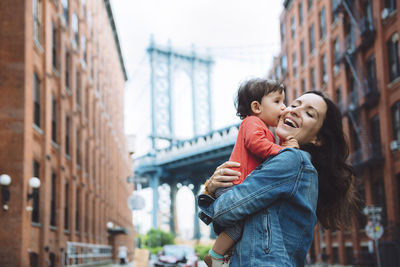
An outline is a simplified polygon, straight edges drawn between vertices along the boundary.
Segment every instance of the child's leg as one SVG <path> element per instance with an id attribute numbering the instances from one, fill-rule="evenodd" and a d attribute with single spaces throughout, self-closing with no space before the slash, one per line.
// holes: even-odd
<path id="1" fill-rule="evenodd" d="M 224 232 L 223 232 L 219 234 L 213 246 L 212 250 L 216 253 L 222 256 L 226 254 L 233 245 L 235 245 L 235 241 L 228 235 Z"/>

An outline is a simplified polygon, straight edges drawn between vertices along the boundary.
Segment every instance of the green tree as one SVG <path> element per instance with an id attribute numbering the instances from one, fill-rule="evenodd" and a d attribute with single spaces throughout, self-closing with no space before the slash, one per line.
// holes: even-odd
<path id="1" fill-rule="evenodd" d="M 155 254 L 162 249 L 163 246 L 169 244 L 175 244 L 175 238 L 174 234 L 169 232 L 165 232 L 160 229 L 156 229 L 152 228 L 144 235 L 139 237 L 140 241 L 139 240 L 140 244 L 145 248 L 148 248 L 151 252 L 151 253 Z"/>

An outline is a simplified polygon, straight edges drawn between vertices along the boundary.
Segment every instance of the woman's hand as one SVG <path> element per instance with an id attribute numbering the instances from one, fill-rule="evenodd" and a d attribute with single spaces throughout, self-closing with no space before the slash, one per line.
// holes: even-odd
<path id="1" fill-rule="evenodd" d="M 211 194 L 214 195 L 216 190 L 221 187 L 229 187 L 233 185 L 233 181 L 238 179 L 240 177 L 241 173 L 237 171 L 230 169 L 231 168 L 239 167 L 241 163 L 227 161 L 217 167 L 213 175 L 210 177 L 206 186 L 206 190 Z"/>

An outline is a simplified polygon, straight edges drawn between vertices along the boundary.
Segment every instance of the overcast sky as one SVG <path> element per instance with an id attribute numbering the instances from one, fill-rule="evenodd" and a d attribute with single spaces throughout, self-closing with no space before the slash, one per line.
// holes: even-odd
<path id="1" fill-rule="evenodd" d="M 213 129 L 221 128 L 239 121 L 235 114 L 233 102 L 239 83 L 247 78 L 257 76 L 265 76 L 270 68 L 273 57 L 279 53 L 279 16 L 282 10 L 283 0 L 176 0 L 111 0 L 121 45 L 129 80 L 126 85 L 125 118 L 125 126 L 126 134 L 136 134 L 136 155 L 145 154 L 150 148 L 149 136 L 151 127 L 150 120 L 151 116 L 150 85 L 150 74 L 149 61 L 146 50 L 150 42 L 150 35 L 154 36 L 155 43 L 166 46 L 169 39 L 173 48 L 179 51 L 190 51 L 193 45 L 198 53 L 210 53 L 215 61 L 212 76 L 212 93 Z M 191 101 L 182 99 L 179 114 L 176 114 L 177 135 L 184 137 L 190 137 L 191 132 L 182 132 L 192 126 L 190 113 Z M 190 95 L 182 93 L 181 98 L 190 98 Z M 191 225 L 193 217 L 189 216 L 187 224 Z"/>

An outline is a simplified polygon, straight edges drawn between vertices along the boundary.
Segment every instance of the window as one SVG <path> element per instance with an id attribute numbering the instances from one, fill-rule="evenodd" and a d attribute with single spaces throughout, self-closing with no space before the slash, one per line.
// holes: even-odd
<path id="1" fill-rule="evenodd" d="M 39 216 L 40 218 L 39 209 L 39 188 L 31 188 L 33 197 L 32 202 L 32 216 L 31 218 L 32 222 L 37 223 L 39 223 Z M 40 165 L 38 161 L 34 160 L 33 161 L 33 177 L 39 178 L 40 180 Z"/>
<path id="2" fill-rule="evenodd" d="M 78 108 L 82 107 L 81 106 L 81 74 L 79 70 L 76 73 L 76 103 Z"/>
<path id="3" fill-rule="evenodd" d="M 399 173 L 396 175 L 397 179 L 396 177 L 397 181 L 397 198 L 399 213 L 400 211 L 400 199 L 399 195 L 400 189 L 400 173 Z"/>
<path id="4" fill-rule="evenodd" d="M 57 178 L 55 173 L 53 172 L 52 171 L 51 178 L 51 190 L 50 209 L 50 226 L 56 226 L 56 205 L 57 187 Z"/>
<path id="5" fill-rule="evenodd" d="M 359 152 L 361 147 L 360 138 L 358 135 L 358 134 L 356 127 L 358 126 L 353 124 L 359 121 L 355 116 L 354 121 L 350 120 L 349 121 L 349 125 L 350 133 L 352 144 L 352 152 L 358 154 L 355 156 L 361 156 L 361 154 L 357 153 L 355 152 Z M 358 162 L 357 158 L 354 159 Z"/>
<path id="6" fill-rule="evenodd" d="M 96 202 L 94 198 L 93 197 L 92 206 L 92 232 L 93 238 L 95 237 L 96 227 Z"/>
<path id="7" fill-rule="evenodd" d="M 398 33 L 396 33 L 392 35 L 392 36 L 387 42 L 387 48 L 389 75 L 389 81 L 391 82 L 396 79 L 399 75 L 399 67 L 398 38 Z"/>
<path id="8" fill-rule="evenodd" d="M 29 259 L 30 267 L 39 267 L 39 255 L 37 253 L 30 251 L 29 254 Z"/>
<path id="9" fill-rule="evenodd" d="M 53 94 L 52 99 L 52 116 L 51 120 L 52 130 L 51 129 L 52 141 L 55 143 L 57 143 L 57 107 L 57 101 Z"/>
<path id="10" fill-rule="evenodd" d="M 353 250 L 352 246 L 346 246 L 345 251 L 347 262 L 348 265 L 353 265 L 354 261 Z"/>
<path id="11" fill-rule="evenodd" d="M 301 93 L 303 94 L 306 90 L 306 84 L 305 79 L 302 79 L 301 84 Z"/>
<path id="12" fill-rule="evenodd" d="M 293 76 L 296 77 L 297 75 L 297 57 L 296 52 L 294 52 L 292 58 L 293 56 Z"/>
<path id="13" fill-rule="evenodd" d="M 353 52 L 355 51 L 355 35 L 354 28 L 351 22 L 347 22 L 346 26 L 345 24 L 346 38 L 346 44 L 348 52 L 352 53 Z"/>
<path id="14" fill-rule="evenodd" d="M 85 199 L 85 212 L 84 210 L 85 218 L 85 233 L 88 233 L 89 231 L 89 196 L 90 195 L 86 194 Z"/>
<path id="15" fill-rule="evenodd" d="M 336 37 L 336 38 L 333 45 L 334 47 L 334 63 L 336 67 L 337 65 L 337 68 L 340 62 L 340 48 L 339 37 Z"/>
<path id="16" fill-rule="evenodd" d="M 52 23 L 52 65 L 55 70 L 59 69 L 58 68 L 57 59 L 57 44 L 58 46 L 57 37 L 57 29 L 54 23 Z"/>
<path id="17" fill-rule="evenodd" d="M 76 134 L 76 162 L 78 169 L 80 166 L 81 161 L 80 150 L 80 134 L 79 129 L 77 129 Z"/>
<path id="18" fill-rule="evenodd" d="M 298 14 L 299 12 L 298 16 L 299 14 L 299 24 L 302 25 L 303 23 L 303 2 L 300 2 L 299 5 Z"/>
<path id="19" fill-rule="evenodd" d="M 66 117 L 66 124 L 65 141 L 65 151 L 66 155 L 70 156 L 70 119 L 68 115 Z"/>
<path id="20" fill-rule="evenodd" d="M 54 253 L 50 252 L 49 255 L 49 267 L 56 267 L 56 255 Z"/>
<path id="21" fill-rule="evenodd" d="M 68 0 L 62 0 L 63 12 L 65 21 L 67 25 L 69 24 L 68 5 Z"/>
<path id="22" fill-rule="evenodd" d="M 338 247 L 332 247 L 332 255 L 333 263 L 339 263 L 339 258 Z"/>
<path id="23" fill-rule="evenodd" d="M 372 147 L 372 152 L 371 150 L 372 155 L 370 156 L 382 156 L 381 148 L 381 144 L 380 127 L 379 117 L 380 116 L 376 115 L 370 120 L 370 140 Z"/>
<path id="24" fill-rule="evenodd" d="M 79 232 L 80 230 L 80 190 L 81 189 L 77 188 L 76 195 L 76 209 L 75 224 L 75 228 L 76 232 Z"/>
<path id="25" fill-rule="evenodd" d="M 310 41 L 309 39 L 310 47 L 310 53 L 312 53 L 312 50 L 313 52 L 315 46 L 314 41 L 315 37 L 314 36 L 314 24 L 312 24 L 309 29 L 309 35 Z"/>
<path id="26" fill-rule="evenodd" d="M 296 26 L 295 22 L 295 18 L 293 15 L 291 18 L 291 36 L 293 40 L 295 37 Z"/>
<path id="27" fill-rule="evenodd" d="M 73 12 L 72 17 L 72 27 L 74 34 L 74 41 L 76 45 L 79 45 L 79 23 L 78 18 L 75 12 L 74 14 Z"/>
<path id="28" fill-rule="evenodd" d="M 304 39 L 302 39 L 300 44 L 300 48 L 301 64 L 303 66 L 305 62 L 305 48 Z"/>
<path id="29" fill-rule="evenodd" d="M 357 80 L 352 76 L 351 75 L 350 82 L 350 90 L 351 104 L 355 105 L 353 106 L 358 106 L 359 99 L 358 96 L 358 87 Z"/>
<path id="30" fill-rule="evenodd" d="M 344 109 L 343 108 L 342 95 L 342 91 L 341 87 L 338 87 L 336 90 L 336 102 L 340 110 Z"/>
<path id="31" fill-rule="evenodd" d="M 326 54 L 323 54 L 321 58 L 322 72 L 321 70 L 323 84 L 326 84 L 328 80 L 327 67 L 327 59 Z"/>
<path id="32" fill-rule="evenodd" d="M 311 78 L 312 86 L 312 90 L 315 90 L 316 88 L 316 78 L 315 71 L 315 67 L 312 67 L 311 72 Z"/>
<path id="33" fill-rule="evenodd" d="M 340 0 L 333 0 L 331 1 L 332 9 L 332 22 L 334 22 L 338 19 L 339 11 Z"/>
<path id="34" fill-rule="evenodd" d="M 366 19 L 364 23 L 365 23 L 365 29 L 363 30 L 368 30 L 372 31 L 374 30 L 373 19 L 373 15 L 372 0 L 368 0 L 363 6 L 363 12 Z"/>
<path id="35" fill-rule="evenodd" d="M 313 4 L 313 0 L 308 0 L 308 10 L 310 11 L 312 8 Z"/>
<path id="36" fill-rule="evenodd" d="M 397 101 L 392 107 L 391 109 L 392 121 L 393 136 L 393 140 L 395 140 L 400 141 L 400 101 Z"/>
<path id="37" fill-rule="evenodd" d="M 34 26 L 33 24 L 34 39 L 36 43 L 40 45 L 41 43 L 41 26 L 42 8 L 42 4 L 41 0 L 33 0 L 33 20 Z"/>
<path id="38" fill-rule="evenodd" d="M 82 14 L 83 17 L 86 17 L 86 0 L 82 0 L 81 2 Z"/>
<path id="39" fill-rule="evenodd" d="M 69 184 L 65 184 L 65 193 L 64 214 L 64 228 L 65 230 L 69 230 Z"/>
<path id="40" fill-rule="evenodd" d="M 85 170 L 86 174 L 88 174 L 89 162 L 89 143 L 87 139 L 85 142 L 86 151 L 85 152 Z"/>
<path id="41" fill-rule="evenodd" d="M 322 7 L 322 8 L 319 14 L 320 20 L 320 39 L 324 39 L 326 36 L 326 22 L 325 7 Z"/>
<path id="42" fill-rule="evenodd" d="M 385 0 L 385 8 L 389 9 L 391 11 L 396 10 L 396 0 Z"/>
<path id="43" fill-rule="evenodd" d="M 274 72 L 276 81 L 277 80 L 281 79 L 280 78 L 280 67 L 278 63 L 275 67 L 275 71 Z"/>
<path id="44" fill-rule="evenodd" d="M 86 42 L 86 38 L 87 37 L 83 36 L 81 38 L 81 45 L 83 53 L 83 60 L 86 65 L 87 63 L 87 53 Z"/>
<path id="45" fill-rule="evenodd" d="M 34 124 L 38 127 L 40 128 L 41 118 L 41 94 L 40 81 L 36 73 L 34 73 L 33 90 L 34 110 Z"/>
<path id="46" fill-rule="evenodd" d="M 283 43 L 285 39 L 285 26 L 282 22 L 280 25 L 281 40 L 281 43 Z"/>
<path id="47" fill-rule="evenodd" d="M 367 78 L 368 88 L 368 92 L 376 92 L 377 90 L 376 68 L 375 63 L 375 56 L 373 55 L 367 60 L 366 64 Z"/>
<path id="48" fill-rule="evenodd" d="M 282 54 L 281 59 L 281 63 L 282 75 L 285 75 L 287 70 L 287 59 L 285 54 Z"/>
<path id="49" fill-rule="evenodd" d="M 69 92 L 70 82 L 70 77 L 69 72 L 70 64 L 69 60 L 70 60 L 69 52 L 67 51 L 66 50 L 65 59 L 65 87 L 67 91 L 68 92 Z"/>

